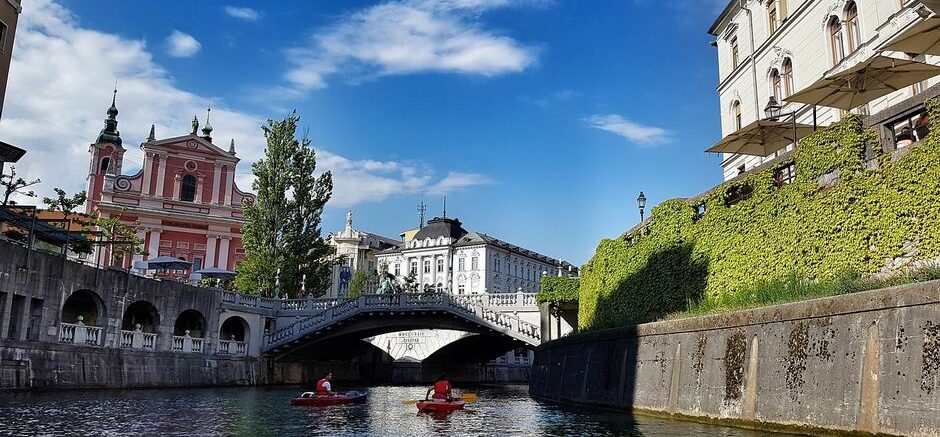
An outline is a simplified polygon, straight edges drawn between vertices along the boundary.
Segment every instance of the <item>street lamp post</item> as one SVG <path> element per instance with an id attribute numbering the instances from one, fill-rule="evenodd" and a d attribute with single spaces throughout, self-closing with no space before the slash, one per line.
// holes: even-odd
<path id="1" fill-rule="evenodd" d="M 644 219 L 644 212 L 646 204 L 646 197 L 642 191 L 641 191 L 638 196 L 637 201 L 641 218 L 641 223 Z"/>
<path id="2" fill-rule="evenodd" d="M 767 104 L 764 109 L 765 115 L 768 120 L 777 121 L 781 114 L 782 109 L 782 105 L 777 101 L 775 96 L 771 95 Z"/>

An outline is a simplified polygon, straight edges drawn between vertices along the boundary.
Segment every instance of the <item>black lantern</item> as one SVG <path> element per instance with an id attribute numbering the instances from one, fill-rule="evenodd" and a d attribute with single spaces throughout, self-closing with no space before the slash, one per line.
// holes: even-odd
<path id="1" fill-rule="evenodd" d="M 646 204 L 646 197 L 642 191 L 641 191 L 637 199 L 637 202 L 639 209 L 641 217 L 641 223 L 644 219 L 644 212 Z"/>
<path id="2" fill-rule="evenodd" d="M 767 119 L 776 121 L 780 117 L 782 109 L 782 105 L 777 101 L 775 96 L 771 95 L 767 104 L 764 110 Z"/>

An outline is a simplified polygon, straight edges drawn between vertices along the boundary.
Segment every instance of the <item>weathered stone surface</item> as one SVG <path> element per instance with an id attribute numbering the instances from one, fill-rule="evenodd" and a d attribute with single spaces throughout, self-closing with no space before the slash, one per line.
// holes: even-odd
<path id="1" fill-rule="evenodd" d="M 705 420 L 892 434 L 916 436 L 940 436 L 940 307 L 940 280 L 880 290 L 718 315 L 661 322 L 573 335 L 538 346 L 530 382 L 530 393 L 537 398 L 568 403 L 639 409 L 654 413 L 683 415 Z"/>

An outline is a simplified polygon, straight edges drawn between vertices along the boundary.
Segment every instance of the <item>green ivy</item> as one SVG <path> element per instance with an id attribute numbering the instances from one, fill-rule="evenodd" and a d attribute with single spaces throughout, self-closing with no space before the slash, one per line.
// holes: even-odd
<path id="1" fill-rule="evenodd" d="M 765 281 L 782 280 L 792 275 L 810 281 L 830 281 L 850 273 L 867 274 L 888 270 L 886 262 L 904 255 L 920 261 L 940 257 L 940 124 L 904 157 L 893 161 L 890 154 L 879 153 L 868 164 L 863 160 L 866 147 L 880 150 L 876 133 L 863 129 L 859 119 L 853 116 L 802 139 L 792 158 L 798 175 L 793 183 L 776 187 L 773 168 L 718 185 L 695 200 L 675 199 L 664 202 L 652 210 L 651 219 L 640 229 L 619 238 L 601 240 L 593 257 L 581 270 L 579 321 L 581 329 L 595 329 L 641 323 L 688 310 L 709 299 L 721 301 Z M 750 197 L 731 206 L 725 205 L 730 193 L 751 190 Z M 927 105 L 931 120 L 940 120 L 940 104 L 931 100 Z M 837 182 L 820 188 L 819 178 L 837 175 Z M 704 203 L 705 213 L 697 218 L 696 207 Z"/>
<path id="2" fill-rule="evenodd" d="M 536 300 L 539 304 L 547 302 L 554 303 L 579 301 L 579 281 L 577 278 L 561 277 L 554 277 L 546 276 L 541 279 L 540 289 L 536 296 Z"/>

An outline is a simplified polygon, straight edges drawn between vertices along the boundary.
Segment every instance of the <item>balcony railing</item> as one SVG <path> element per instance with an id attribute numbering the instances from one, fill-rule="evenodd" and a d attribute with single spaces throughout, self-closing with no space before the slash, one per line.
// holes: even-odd
<path id="1" fill-rule="evenodd" d="M 137 324 L 134 331 L 122 330 L 121 333 L 121 340 L 120 347 L 133 349 L 154 350 L 156 349 L 157 337 L 157 333 L 152 333 L 142 332 L 141 325 Z"/>
<path id="2" fill-rule="evenodd" d="M 204 346 L 204 338 L 190 337 L 188 329 L 183 336 L 173 336 L 172 350 L 175 352 L 194 353 L 202 353 Z"/>
<path id="3" fill-rule="evenodd" d="M 82 318 L 80 315 L 77 323 L 60 323 L 59 341 L 63 343 L 81 345 L 100 346 L 103 335 L 103 328 L 95 326 L 90 326 L 82 324 Z"/>
<path id="4" fill-rule="evenodd" d="M 220 340 L 219 343 L 217 353 L 227 355 L 247 355 L 248 347 L 248 341 L 224 340 Z"/>

